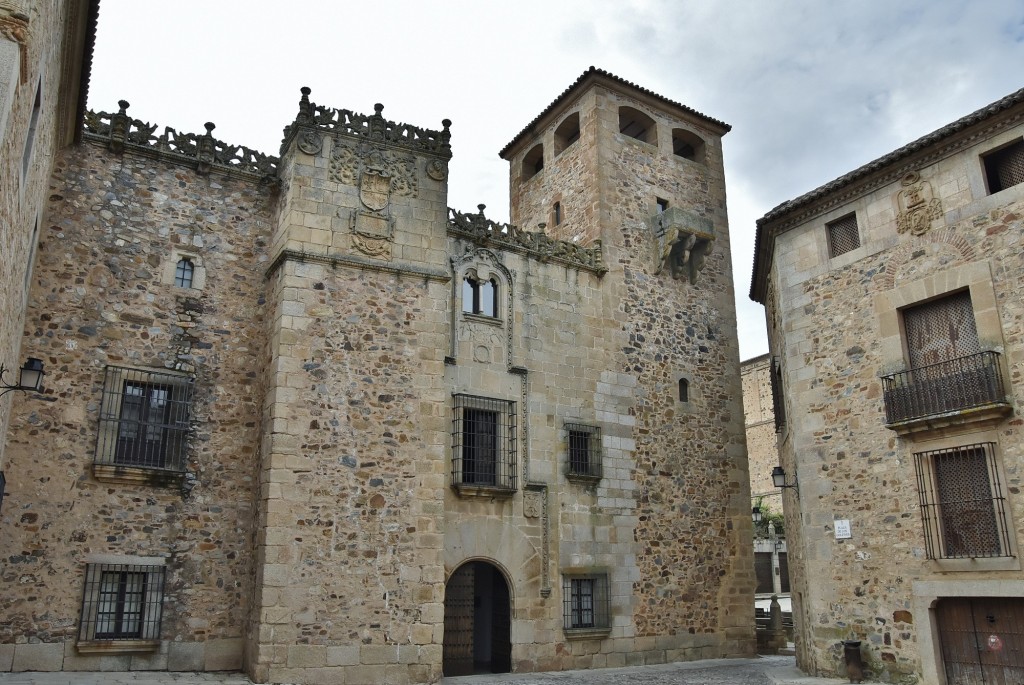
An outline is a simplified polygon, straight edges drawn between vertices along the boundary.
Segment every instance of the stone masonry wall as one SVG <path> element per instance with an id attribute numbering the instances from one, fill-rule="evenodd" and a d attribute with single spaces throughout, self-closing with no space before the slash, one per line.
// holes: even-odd
<path id="1" fill-rule="evenodd" d="M 56 141 L 56 113 L 61 70 L 60 60 L 66 9 L 64 2 L 53 0 L 33 4 L 26 8 L 27 20 L 13 16 L 5 9 L 0 9 L 0 310 L 6 314 L 0 319 L 0 362 L 9 370 L 3 380 L 16 384 L 18 370 L 24 362 L 21 334 L 23 329 L 26 293 L 37 236 L 37 223 L 41 218 Z M 12 402 L 24 399 L 21 393 L 10 393 L 0 400 L 0 435 L 5 434 Z M 38 86 L 39 104 L 35 127 L 30 129 Z M 0 470 L 5 465 L 4 446 L 0 441 Z M 24 163 L 27 146 L 31 148 L 26 173 Z"/>
<path id="2" fill-rule="evenodd" d="M 267 327 L 270 350 L 266 395 L 257 584 L 259 615 L 253 617 L 249 667 L 258 679 L 274 682 L 316 682 L 344 677 L 355 682 L 431 682 L 440 678 L 444 582 L 441 548 L 446 432 L 450 425 L 442 383 L 447 331 L 450 282 L 443 269 L 444 245 L 447 213 L 445 184 L 427 176 L 422 162 L 391 148 L 382 155 L 407 161 L 404 191 L 392 193 L 387 206 L 395 221 L 393 237 L 372 243 L 385 249 L 375 253 L 352 228 L 350 211 L 360 211 L 359 164 L 368 159 L 349 137 L 327 137 L 320 153 L 306 154 L 294 148 L 284 158 L 282 201 L 275 243 L 279 260 L 271 279 L 274 310 Z M 355 171 L 339 172 L 342 154 Z"/>
<path id="3" fill-rule="evenodd" d="M 117 156 L 89 143 L 64 153 L 56 162 L 25 329 L 24 352 L 45 360 L 44 401 L 16 405 L 8 438 L 9 491 L 0 528 L 0 547 L 7 551 L 0 583 L 4 623 L 0 638 L 3 667 L 16 670 L 238 669 L 241 665 L 243 628 L 250 601 L 257 435 L 262 380 L 258 373 L 270 197 L 253 184 L 158 163 L 128 154 Z M 185 480 L 178 486 L 101 482 L 92 474 L 106 365 L 161 371 L 175 368 L 195 377 Z M 168 568 L 159 648 L 155 653 L 86 655 L 75 650 L 86 561 L 99 555 L 161 557 Z M 202 290 L 177 288 L 167 278 L 180 254 L 192 255 L 208 274 Z"/>
<path id="4" fill-rule="evenodd" d="M 940 583 L 945 596 L 1021 595 L 1017 552 L 1024 527 L 1024 502 L 1020 500 L 1022 435 L 1019 414 L 1024 395 L 1024 312 L 1019 295 L 1024 289 L 1024 223 L 1024 187 L 1019 185 L 992 195 L 986 191 L 978 155 L 1022 134 L 1019 125 L 919 168 L 917 174 L 942 209 L 918 235 L 897 230 L 899 181 L 882 185 L 781 234 L 777 239 L 772 277 L 778 288 L 777 302 L 770 296 L 767 306 L 782 321 L 771 348 L 782 353 L 788 424 L 782 436 L 784 467 L 800 477 L 800 497 L 787 500 L 787 518 L 799 518 L 803 529 L 790 528 L 789 549 L 794 578 L 803 579 L 793 597 L 798 629 L 798 662 L 803 669 L 824 674 L 842 673 L 841 639 L 860 639 L 873 677 L 892 682 L 930 682 L 943 667 L 937 659 L 937 627 L 929 614 L 928 584 Z M 1000 352 L 1013 415 L 993 423 L 968 423 L 902 437 L 886 427 L 880 375 L 907 368 L 893 302 L 911 304 L 969 286 L 982 349 Z M 950 568 L 927 558 L 913 454 L 934 448 L 995 441 L 1007 507 L 1012 558 L 974 559 L 969 566 Z M 863 244 L 852 252 L 829 259 L 823 224 L 852 211 L 856 211 Z M 853 538 L 837 541 L 832 533 L 834 519 L 849 519 Z"/>
<path id="5" fill-rule="evenodd" d="M 575 518 L 563 504 L 563 535 L 586 532 L 585 515 L 612 514 L 611 534 L 621 543 L 623 529 L 630 529 L 634 549 L 621 548 L 632 581 L 618 592 L 628 597 L 629 619 L 616 614 L 615 640 L 579 646 L 609 656 L 624 649 L 627 663 L 655 663 L 669 660 L 751 653 L 754 638 L 749 618 L 754 582 L 750 548 L 749 484 L 746 468 L 738 361 L 721 156 L 719 138 L 691 120 L 681 122 L 648 104 L 598 86 L 558 111 L 579 110 L 582 137 L 532 178 L 516 182 L 524 155 L 540 140 L 553 151 L 554 129 L 566 117 L 561 113 L 533 139 L 519 142 L 511 161 L 513 221 L 543 221 L 558 194 L 569 209 L 561 238 L 602 241 L 609 272 L 602 279 L 603 316 L 613 332 L 606 333 L 609 368 L 602 372 L 595 398 L 599 419 L 617 426 L 616 442 L 623 447 L 630 479 L 593 501 L 573 494 Z M 651 223 L 657 197 L 706 219 L 715 227 L 716 244 L 694 286 L 658 270 L 660 258 Z M 618 134 L 618 106 L 640 107 L 658 122 L 657 147 Z M 697 130 L 708 143 L 704 165 L 672 155 L 671 128 L 678 126 Z M 563 569 L 575 567 L 573 542 L 563 538 L 557 563 Z M 689 380 L 690 401 L 678 400 L 678 379 Z M 595 535 L 608 535 L 595 526 Z"/>

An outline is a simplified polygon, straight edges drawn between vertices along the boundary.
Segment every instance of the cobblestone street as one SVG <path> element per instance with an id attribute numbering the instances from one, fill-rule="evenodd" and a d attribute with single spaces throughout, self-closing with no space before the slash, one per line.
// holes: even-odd
<path id="1" fill-rule="evenodd" d="M 477 675 L 442 679 L 442 685 L 773 685 L 838 685 L 846 680 L 806 677 L 796 669 L 793 656 L 767 656 L 754 659 L 722 659 L 636 667 L 522 674 Z M 208 674 L 153 672 L 71 672 L 49 673 L 28 672 L 24 673 L 0 673 L 0 685 L 253 685 L 250 680 L 239 674 Z"/>

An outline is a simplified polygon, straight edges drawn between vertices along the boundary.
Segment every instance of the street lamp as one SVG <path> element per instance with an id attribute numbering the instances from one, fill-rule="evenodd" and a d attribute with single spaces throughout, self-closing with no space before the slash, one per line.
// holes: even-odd
<path id="1" fill-rule="evenodd" d="M 3 377 L 7 370 L 1 363 L 0 365 L 0 397 L 14 390 L 25 391 L 39 391 L 41 387 L 41 383 L 44 373 L 42 360 L 34 358 L 28 358 L 24 365 L 19 371 L 19 377 L 18 382 L 15 386 L 4 382 Z"/>
<path id="2" fill-rule="evenodd" d="M 771 475 L 774 486 L 781 489 L 792 488 L 796 490 L 797 496 L 799 492 L 798 481 L 795 475 L 792 483 L 786 483 L 786 473 L 782 466 L 777 466 L 773 468 Z"/>

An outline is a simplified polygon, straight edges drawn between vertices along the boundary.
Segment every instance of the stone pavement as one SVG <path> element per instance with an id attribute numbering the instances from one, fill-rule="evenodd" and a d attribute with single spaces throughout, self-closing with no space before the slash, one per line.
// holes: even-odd
<path id="1" fill-rule="evenodd" d="M 487 674 L 443 679 L 441 685 L 820 685 L 838 685 L 846 680 L 809 677 L 796 670 L 793 656 L 766 656 L 753 659 L 719 659 L 635 667 L 520 674 Z M 199 674 L 193 673 L 143 672 L 70 672 L 50 673 L 26 672 L 22 673 L 0 673 L 0 685 L 253 685 L 249 679 L 238 673 Z"/>

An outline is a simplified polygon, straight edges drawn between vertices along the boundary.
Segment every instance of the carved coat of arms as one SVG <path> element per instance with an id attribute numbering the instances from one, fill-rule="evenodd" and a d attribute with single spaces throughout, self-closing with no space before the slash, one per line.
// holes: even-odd
<path id="1" fill-rule="evenodd" d="M 897 198 L 899 209 L 897 216 L 897 231 L 902 234 L 909 231 L 912 235 L 922 235 L 930 229 L 932 220 L 942 218 L 942 209 L 940 199 L 933 196 L 931 185 L 928 181 L 922 181 L 917 172 L 910 172 L 901 181 L 903 188 L 898 194 Z"/>

